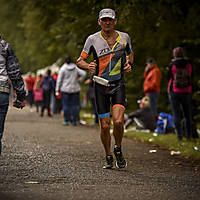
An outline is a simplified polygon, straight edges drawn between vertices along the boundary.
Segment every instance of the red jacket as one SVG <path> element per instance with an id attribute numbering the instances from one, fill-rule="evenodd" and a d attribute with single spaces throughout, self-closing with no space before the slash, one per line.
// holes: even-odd
<path id="1" fill-rule="evenodd" d="M 145 80 L 144 81 L 143 87 L 145 95 L 147 95 L 151 93 L 158 92 L 160 92 L 160 85 L 162 76 L 160 70 L 156 64 L 152 69 L 147 72 L 145 70 L 144 75 Z"/>
<path id="2" fill-rule="evenodd" d="M 34 84 L 35 82 L 35 78 L 34 77 L 28 76 L 25 80 L 28 92 L 29 91 L 33 91 Z"/>

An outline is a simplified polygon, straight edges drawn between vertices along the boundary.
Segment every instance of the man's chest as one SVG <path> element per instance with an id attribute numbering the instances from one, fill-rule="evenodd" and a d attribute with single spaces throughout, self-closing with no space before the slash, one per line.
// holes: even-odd
<path id="1" fill-rule="evenodd" d="M 98 57 L 102 57 L 110 54 L 115 54 L 120 51 L 125 51 L 124 45 L 123 47 L 118 41 L 114 40 L 109 40 L 107 41 L 105 40 L 100 42 L 96 41 L 95 41 L 93 45 L 95 53 L 96 53 Z"/>
<path id="2" fill-rule="evenodd" d="M 107 43 L 110 49 L 113 49 L 114 45 L 117 43 L 116 39 L 118 38 L 108 38 L 110 39 L 106 39 L 106 43 Z"/>

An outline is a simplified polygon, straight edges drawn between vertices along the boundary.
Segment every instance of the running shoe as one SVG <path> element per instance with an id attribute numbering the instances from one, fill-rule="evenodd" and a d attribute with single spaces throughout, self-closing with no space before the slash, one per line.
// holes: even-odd
<path id="1" fill-rule="evenodd" d="M 116 163 L 115 163 L 117 168 L 125 168 L 127 165 L 127 163 L 123 156 L 121 149 L 121 147 L 119 148 L 120 147 L 115 147 L 114 150 L 114 154 L 116 158 Z"/>
<path id="2" fill-rule="evenodd" d="M 76 121 L 72 121 L 72 125 L 74 126 L 77 126 Z"/>
<path id="3" fill-rule="evenodd" d="M 64 126 L 68 126 L 70 124 L 66 121 L 65 121 L 61 124 Z"/>
<path id="4" fill-rule="evenodd" d="M 113 165 L 113 162 L 114 160 L 112 155 L 108 155 L 107 157 L 106 155 L 106 163 L 103 167 L 103 169 L 112 169 Z"/>

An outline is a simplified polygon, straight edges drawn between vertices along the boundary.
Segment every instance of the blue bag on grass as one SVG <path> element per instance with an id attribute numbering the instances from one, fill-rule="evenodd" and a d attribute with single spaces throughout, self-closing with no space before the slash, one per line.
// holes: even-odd
<path id="1" fill-rule="evenodd" d="M 174 132 L 175 130 L 174 120 L 172 115 L 168 114 L 169 113 L 160 112 L 158 119 L 157 124 L 155 131 L 157 133 L 165 133 Z"/>

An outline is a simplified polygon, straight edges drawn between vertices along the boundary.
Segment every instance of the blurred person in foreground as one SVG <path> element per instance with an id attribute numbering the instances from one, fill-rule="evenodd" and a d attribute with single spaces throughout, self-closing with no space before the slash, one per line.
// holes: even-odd
<path id="1" fill-rule="evenodd" d="M 161 72 L 159 68 L 155 59 L 154 58 L 151 58 L 147 59 L 146 65 L 144 73 L 144 82 L 143 87 L 145 95 L 149 97 L 150 101 L 150 106 L 153 112 L 155 118 L 157 118 L 157 106 L 160 93 L 160 89 L 161 79 L 162 77 Z"/>
<path id="2" fill-rule="evenodd" d="M 128 114 L 126 117 L 125 129 L 126 128 L 128 128 L 134 121 L 136 125 L 136 129 L 141 130 L 147 130 L 154 131 L 156 127 L 156 120 L 153 113 L 152 109 L 150 107 L 150 100 L 148 96 L 146 96 L 141 99 L 142 100 L 138 100 L 138 102 L 140 109 L 137 110 Z"/>
<path id="3" fill-rule="evenodd" d="M 116 167 L 123 168 L 127 166 L 127 163 L 122 153 L 122 147 L 121 147 L 124 130 L 124 113 L 126 105 L 125 88 L 124 72 L 132 72 L 133 54 L 129 34 L 115 30 L 114 28 L 117 23 L 117 19 L 115 15 L 115 11 L 109 8 L 99 11 L 99 16 L 98 23 L 101 27 L 101 31 L 89 36 L 86 41 L 82 52 L 77 61 L 79 67 L 90 71 L 90 74 L 94 74 L 93 79 L 95 83 L 95 94 L 98 116 L 100 120 L 101 131 L 100 135 L 102 143 L 103 144 L 106 156 L 106 164 L 102 167 L 105 169 L 112 169 L 114 160 L 111 151 L 111 143 L 110 126 L 111 122 L 110 115 L 110 109 L 112 105 L 112 117 L 114 126 L 113 133 L 115 139 L 114 154 L 116 158 Z M 90 54 L 93 54 L 94 61 L 87 63 L 86 61 Z"/>
<path id="4" fill-rule="evenodd" d="M 55 92 L 56 90 L 56 96 L 58 96 L 61 90 L 62 107 L 64 114 L 64 120 L 63 124 L 64 126 L 68 126 L 70 121 L 74 127 L 77 125 L 77 121 L 79 121 L 80 103 L 80 89 L 81 91 L 80 82 L 81 82 L 85 79 L 86 73 L 84 70 L 79 69 L 76 65 L 76 64 L 72 63 L 71 59 L 68 55 L 65 59 L 65 63 L 61 66 L 56 83 L 56 87 Z"/>
<path id="5" fill-rule="evenodd" d="M 184 49 L 181 47 L 177 47 L 173 49 L 173 58 L 171 61 L 168 72 L 168 88 L 169 100 L 171 105 L 172 111 L 174 118 L 175 127 L 177 132 L 178 139 L 182 141 L 183 135 L 184 135 L 188 138 L 192 137 L 192 111 L 191 107 L 192 81 L 193 75 L 192 70 L 192 66 L 189 60 L 185 57 L 184 56 Z M 181 130 L 181 122 L 182 116 L 184 117 L 186 129 L 186 133 L 187 134 L 183 134 L 183 130 Z"/>
<path id="6" fill-rule="evenodd" d="M 25 94 L 26 94 L 25 90 L 25 86 L 19 67 L 18 59 L 16 57 L 12 49 L 8 43 L 4 40 L 1 39 L 1 34 L 0 37 L 0 154 L 1 156 L 2 146 L 2 141 L 1 141 L 3 136 L 4 126 L 7 113 L 9 104 L 9 98 L 10 88 L 11 86 L 9 82 L 11 82 L 11 83 L 16 94 L 16 98 L 13 103 L 13 106 L 17 107 L 22 109 L 25 105 Z"/>

